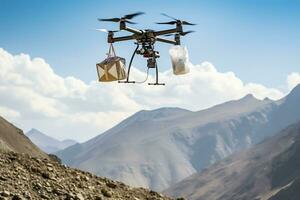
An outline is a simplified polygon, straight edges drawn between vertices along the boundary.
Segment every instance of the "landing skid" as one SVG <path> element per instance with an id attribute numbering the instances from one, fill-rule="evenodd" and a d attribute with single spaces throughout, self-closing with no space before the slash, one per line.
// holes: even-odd
<path id="1" fill-rule="evenodd" d="M 148 83 L 148 85 L 165 85 L 165 83 Z"/>
<path id="2" fill-rule="evenodd" d="M 137 83 L 134 81 L 118 81 L 118 83 Z"/>
<path id="3" fill-rule="evenodd" d="M 118 83 L 138 83 L 140 82 L 133 81 L 129 81 L 130 70 L 132 65 L 133 60 L 136 54 L 139 47 L 139 45 L 137 42 L 137 46 L 131 57 L 130 62 L 128 67 L 127 76 L 126 80 L 124 81 L 118 81 Z M 155 67 L 151 67 L 147 66 L 149 70 L 149 68 L 155 68 L 156 70 L 156 82 L 154 83 L 148 83 L 148 85 L 165 85 L 165 83 L 159 83 L 158 80 L 158 67 L 156 61 L 155 62 Z"/>

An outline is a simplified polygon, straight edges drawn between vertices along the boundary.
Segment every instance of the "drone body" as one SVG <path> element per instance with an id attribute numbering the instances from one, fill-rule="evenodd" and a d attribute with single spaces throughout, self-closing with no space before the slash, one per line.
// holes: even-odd
<path id="1" fill-rule="evenodd" d="M 134 57 L 137 53 L 147 59 L 147 68 L 156 68 L 156 79 L 155 83 L 147 83 L 150 85 L 164 85 L 164 83 L 158 83 L 158 68 L 157 64 L 156 59 L 160 57 L 159 52 L 154 49 L 155 42 L 161 42 L 176 45 L 180 45 L 180 37 L 185 35 L 194 31 L 183 32 L 183 28 L 182 25 L 196 25 L 191 23 L 184 21 L 176 19 L 165 14 L 162 15 L 172 18 L 173 21 L 157 23 L 158 24 L 163 24 L 176 25 L 176 27 L 172 29 L 169 29 L 157 31 L 151 30 L 152 29 L 138 30 L 130 27 L 125 23 L 136 24 L 130 20 L 136 16 L 144 14 L 143 12 L 138 12 L 132 14 L 126 15 L 121 18 L 97 19 L 100 21 L 115 22 L 119 22 L 119 29 L 122 30 L 127 31 L 131 33 L 131 35 L 119 37 L 115 37 L 114 33 L 118 31 L 108 31 L 108 37 L 107 42 L 111 44 L 118 42 L 131 40 L 135 40 L 136 48 L 132 55 L 128 68 L 126 81 L 119 81 L 119 83 L 137 83 L 129 80 L 130 70 Z M 169 36 L 174 34 L 174 40 L 163 38 L 159 36 Z M 100 30 L 105 30 L 103 29 L 97 29 Z"/>

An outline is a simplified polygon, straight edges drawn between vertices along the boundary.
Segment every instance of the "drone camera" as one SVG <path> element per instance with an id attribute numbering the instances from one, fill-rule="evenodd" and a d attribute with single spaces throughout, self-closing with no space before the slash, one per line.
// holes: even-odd
<path id="1" fill-rule="evenodd" d="M 147 67 L 150 68 L 155 68 L 156 66 L 156 59 L 154 58 L 148 58 L 147 61 Z"/>

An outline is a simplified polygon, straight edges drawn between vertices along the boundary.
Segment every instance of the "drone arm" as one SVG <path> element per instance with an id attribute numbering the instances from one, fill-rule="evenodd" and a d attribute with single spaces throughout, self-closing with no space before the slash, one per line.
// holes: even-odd
<path id="1" fill-rule="evenodd" d="M 169 29 L 165 30 L 157 31 L 154 32 L 155 36 L 158 36 L 167 34 L 178 33 L 178 29 L 176 28 L 174 29 Z"/>
<path id="2" fill-rule="evenodd" d="M 178 42 L 177 42 L 173 40 L 162 38 L 157 37 L 156 40 L 160 42 L 168 43 L 169 44 L 178 45 Z"/>
<path id="3" fill-rule="evenodd" d="M 142 34 L 142 31 L 132 28 L 128 27 L 125 27 L 124 30 L 128 31 L 135 34 Z"/>
<path id="4" fill-rule="evenodd" d="M 134 36 L 132 35 L 130 36 L 116 37 L 109 37 L 108 39 L 108 43 L 112 43 L 117 42 L 130 40 L 134 39 Z"/>

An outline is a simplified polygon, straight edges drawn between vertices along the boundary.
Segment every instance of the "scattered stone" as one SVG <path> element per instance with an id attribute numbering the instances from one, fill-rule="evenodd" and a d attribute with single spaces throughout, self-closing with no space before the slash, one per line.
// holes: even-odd
<path id="1" fill-rule="evenodd" d="M 102 196 L 95 196 L 95 200 L 103 200 Z"/>
<path id="2" fill-rule="evenodd" d="M 3 197 L 7 197 L 10 196 L 10 192 L 6 191 L 2 191 L 4 192 L 1 192 L 1 194 Z"/>
<path id="3" fill-rule="evenodd" d="M 112 197 L 112 193 L 106 189 L 104 187 L 101 191 L 101 193 L 106 197 L 110 197 L 108 198 Z"/>
<path id="4" fill-rule="evenodd" d="M 27 155 L 23 155 L 10 152 L 11 153 L 0 153 L 0 200 L 48 200 L 108 200 L 106 199 L 118 200 L 171 200 L 171 198 L 166 197 L 155 192 L 142 188 L 132 188 L 122 183 L 104 178 L 98 177 L 89 173 L 63 166 L 54 161 L 34 158 Z"/>
<path id="5" fill-rule="evenodd" d="M 46 172 L 43 172 L 42 175 L 42 177 L 46 179 L 50 179 L 50 173 Z"/>
<path id="6" fill-rule="evenodd" d="M 84 198 L 81 193 L 78 193 L 76 196 L 76 200 L 84 200 Z"/>
<path id="7" fill-rule="evenodd" d="M 106 185 L 111 188 L 113 188 L 113 189 L 117 187 L 117 185 L 115 183 L 111 182 L 107 182 Z"/>
<path id="8" fill-rule="evenodd" d="M 51 172 L 53 171 L 53 168 L 51 167 L 47 167 L 47 170 Z"/>
<path id="9" fill-rule="evenodd" d="M 49 197 L 47 195 L 43 194 L 41 194 L 41 198 L 44 199 L 49 199 Z"/>
<path id="10" fill-rule="evenodd" d="M 89 177 L 85 176 L 84 175 L 84 180 L 87 181 L 89 181 Z"/>
<path id="11" fill-rule="evenodd" d="M 21 195 L 17 194 L 15 194 L 12 198 L 12 200 L 24 200 L 24 199 Z"/>

